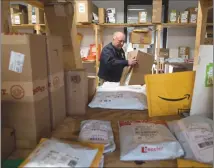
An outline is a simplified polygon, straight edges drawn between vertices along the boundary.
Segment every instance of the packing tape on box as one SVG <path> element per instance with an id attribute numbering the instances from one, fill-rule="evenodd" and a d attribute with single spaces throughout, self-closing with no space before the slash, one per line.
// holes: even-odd
<path id="1" fill-rule="evenodd" d="M 48 96 L 48 80 L 46 79 L 42 79 L 44 80 L 38 80 L 31 82 L 24 82 L 16 81 L 2 82 L 2 86 L 1 90 L 2 100 L 5 101 L 13 101 L 18 102 L 16 101 L 29 102 L 38 101 L 43 99 Z"/>
<path id="2" fill-rule="evenodd" d="M 53 92 L 64 86 L 64 72 L 62 71 L 60 72 L 49 75 L 49 91 L 52 92 Z"/>

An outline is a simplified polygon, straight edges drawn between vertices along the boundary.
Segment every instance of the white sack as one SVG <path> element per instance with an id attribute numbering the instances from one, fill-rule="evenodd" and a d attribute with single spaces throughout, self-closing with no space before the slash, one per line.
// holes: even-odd
<path id="1" fill-rule="evenodd" d="M 81 122 L 81 128 L 79 136 L 79 141 L 85 142 L 89 142 L 99 144 L 105 144 L 105 146 L 104 153 L 113 152 L 116 148 L 115 142 L 114 141 L 114 137 L 112 129 L 111 124 L 109 121 L 93 120 L 86 120 Z"/>
<path id="2" fill-rule="evenodd" d="M 213 163 L 213 122 L 211 119 L 196 115 L 194 115 L 180 120 L 169 122 L 168 121 L 168 125 L 170 129 L 175 135 L 185 151 L 185 159 L 193 160 L 204 163 Z"/>
<path id="3" fill-rule="evenodd" d="M 60 142 L 56 140 L 45 140 L 47 141 L 41 143 L 43 144 L 41 145 L 31 154 L 30 159 L 26 165 L 25 166 L 26 168 L 31 167 L 90 167 L 98 151 L 98 149 L 92 149 L 80 146 L 81 145 L 73 145 Z"/>
<path id="4" fill-rule="evenodd" d="M 94 108 L 114 109 L 120 109 L 139 110 L 143 110 L 147 109 L 147 99 L 145 93 L 145 87 L 139 85 L 121 86 L 120 87 L 118 83 L 112 83 L 112 84 L 108 82 L 109 83 L 104 83 L 102 86 L 98 87 L 95 95 L 91 103 L 89 103 L 89 107 Z"/>
<path id="5" fill-rule="evenodd" d="M 120 149 L 120 160 L 125 161 L 140 161 L 155 160 L 174 159 L 180 157 L 185 154 L 179 143 L 166 126 L 163 122 L 147 121 L 120 121 L 119 124 Z"/>

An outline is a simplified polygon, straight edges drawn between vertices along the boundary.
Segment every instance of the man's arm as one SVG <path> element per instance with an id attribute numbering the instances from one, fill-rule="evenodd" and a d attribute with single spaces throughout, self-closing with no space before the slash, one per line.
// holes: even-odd
<path id="1" fill-rule="evenodd" d="M 104 61 L 108 68 L 109 69 L 113 68 L 117 66 L 128 66 L 128 60 L 118 60 L 114 57 L 114 53 L 113 51 L 109 49 L 105 49 L 104 51 L 103 49 L 103 57 Z"/>

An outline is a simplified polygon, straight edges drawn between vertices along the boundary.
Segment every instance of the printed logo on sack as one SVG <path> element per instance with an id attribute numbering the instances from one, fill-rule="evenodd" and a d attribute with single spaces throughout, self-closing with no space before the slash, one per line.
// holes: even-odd
<path id="1" fill-rule="evenodd" d="M 155 152 L 162 151 L 163 149 L 163 147 L 157 147 L 151 148 L 153 147 L 145 147 L 147 146 L 143 147 L 142 146 L 141 151 L 142 153 Z"/>
<path id="2" fill-rule="evenodd" d="M 185 94 L 184 97 L 172 99 L 168 98 L 166 98 L 159 96 L 158 97 L 163 100 L 168 101 L 180 101 L 185 99 L 189 100 L 190 96 L 190 94 Z"/>

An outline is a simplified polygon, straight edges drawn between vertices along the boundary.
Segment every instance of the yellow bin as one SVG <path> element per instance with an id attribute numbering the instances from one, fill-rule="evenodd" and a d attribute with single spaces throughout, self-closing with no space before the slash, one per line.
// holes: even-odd
<path id="1" fill-rule="evenodd" d="M 195 78 L 195 72 L 193 71 L 186 71 L 184 72 L 179 72 L 175 73 L 163 74 L 145 75 L 147 97 L 149 116 L 152 117 L 157 116 L 176 115 L 180 112 L 190 109 L 191 105 L 193 90 Z"/>

